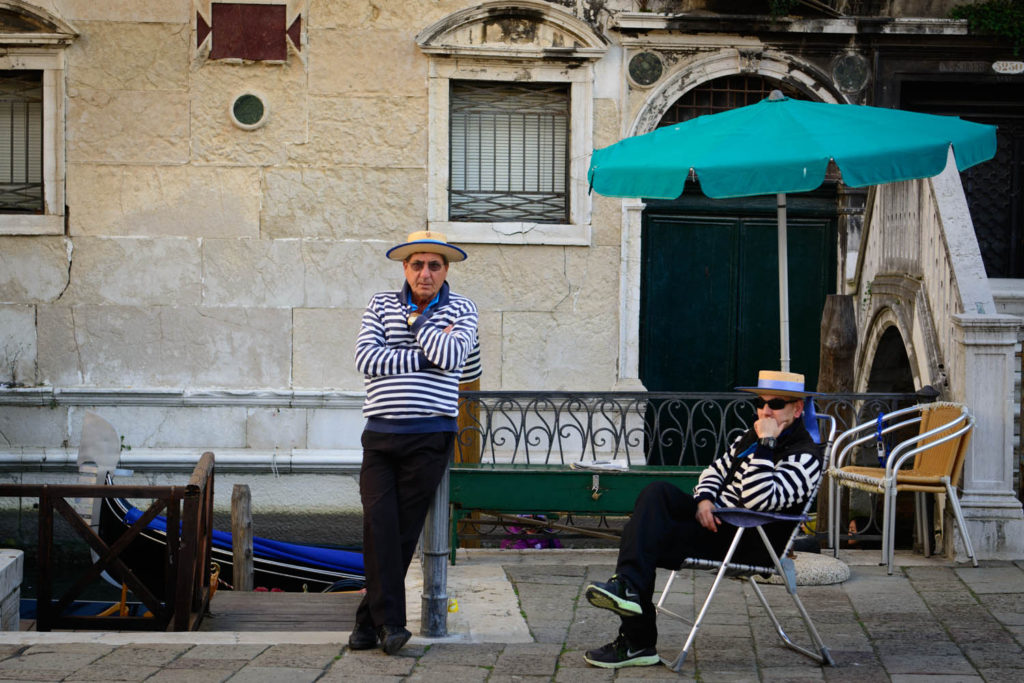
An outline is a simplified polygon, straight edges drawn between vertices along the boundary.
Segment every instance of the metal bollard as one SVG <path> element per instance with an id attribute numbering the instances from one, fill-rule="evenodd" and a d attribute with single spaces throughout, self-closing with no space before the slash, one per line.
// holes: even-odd
<path id="1" fill-rule="evenodd" d="M 436 491 L 425 522 L 421 545 L 423 556 L 423 586 L 420 636 L 436 638 L 447 636 L 448 597 L 447 592 L 447 567 L 449 552 L 449 476 L 447 468 Z"/>

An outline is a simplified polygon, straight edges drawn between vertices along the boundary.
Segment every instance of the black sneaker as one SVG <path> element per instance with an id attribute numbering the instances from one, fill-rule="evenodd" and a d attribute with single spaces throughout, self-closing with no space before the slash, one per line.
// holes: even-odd
<path id="1" fill-rule="evenodd" d="M 386 625 L 380 627 L 378 631 L 381 647 L 385 654 L 392 655 L 398 652 L 407 642 L 411 636 L 410 631 L 400 626 L 394 626 Z"/>
<path id="2" fill-rule="evenodd" d="M 593 582 L 586 587 L 586 597 L 589 602 L 596 607 L 610 610 L 622 616 L 634 616 L 642 614 L 642 608 L 638 601 L 640 596 L 629 584 L 625 579 L 614 576 L 607 582 Z"/>
<path id="3" fill-rule="evenodd" d="M 371 626 L 357 623 L 349 637 L 348 644 L 349 648 L 353 650 L 367 650 L 377 647 L 378 643 L 378 638 L 375 629 Z"/>
<path id="4" fill-rule="evenodd" d="M 589 664 L 596 667 L 613 669 L 632 666 L 649 666 L 661 663 L 655 647 L 640 648 L 635 650 L 631 648 L 625 636 L 619 635 L 616 640 L 600 648 L 590 650 L 584 653 L 584 660 Z"/>

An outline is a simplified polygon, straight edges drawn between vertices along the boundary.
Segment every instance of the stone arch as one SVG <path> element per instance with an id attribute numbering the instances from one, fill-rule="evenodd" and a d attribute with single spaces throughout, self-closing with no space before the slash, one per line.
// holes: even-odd
<path id="1" fill-rule="evenodd" d="M 423 53 L 507 59 L 530 59 L 593 60 L 600 59 L 607 51 L 609 42 L 587 24 L 570 13 L 548 3 L 535 0 L 519 0 L 515 2 L 487 2 L 452 13 L 421 31 L 415 39 Z"/>
<path id="2" fill-rule="evenodd" d="M 9 35 L 23 35 L 27 37 L 31 36 L 30 42 L 46 42 L 63 43 L 76 36 L 77 32 L 68 24 L 56 16 L 41 8 L 22 0 L 0 0 L 0 34 Z"/>
<path id="3" fill-rule="evenodd" d="M 648 95 L 624 136 L 644 134 L 655 129 L 669 107 L 685 93 L 710 80 L 740 74 L 755 74 L 792 84 L 812 98 L 828 103 L 845 103 L 849 101 L 832 85 L 830 76 L 811 64 L 786 53 L 764 48 L 724 48 L 712 53 L 705 53 L 679 61 L 671 74 Z M 643 386 L 639 379 L 641 262 L 640 255 L 644 203 L 634 199 L 626 199 L 622 201 L 623 265 L 620 287 L 622 298 L 619 359 L 619 389 L 634 389 Z"/>
<path id="4" fill-rule="evenodd" d="M 772 50 L 757 50 L 728 48 L 679 62 L 673 74 L 651 92 L 627 133 L 628 136 L 643 134 L 655 129 L 669 107 L 685 93 L 702 83 L 722 77 L 740 74 L 753 74 L 789 83 L 816 100 L 833 103 L 848 101 L 834 88 L 829 77 L 814 66 L 788 54 Z"/>
<path id="5" fill-rule="evenodd" d="M 933 342 L 934 330 L 922 328 L 923 323 L 907 300 L 894 299 L 882 303 L 868 322 L 858 353 L 855 369 L 855 391 L 917 391 L 930 384 L 942 394 L 946 391 L 944 368 Z"/>

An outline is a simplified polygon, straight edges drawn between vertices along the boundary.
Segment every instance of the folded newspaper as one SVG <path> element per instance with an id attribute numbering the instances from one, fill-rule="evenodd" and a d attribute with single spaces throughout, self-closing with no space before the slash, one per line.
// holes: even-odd
<path id="1" fill-rule="evenodd" d="M 604 472 L 623 472 L 629 470 L 629 464 L 628 459 L 613 459 L 615 460 L 593 461 L 575 461 L 570 463 L 570 468 L 576 470 L 582 470 Z"/>

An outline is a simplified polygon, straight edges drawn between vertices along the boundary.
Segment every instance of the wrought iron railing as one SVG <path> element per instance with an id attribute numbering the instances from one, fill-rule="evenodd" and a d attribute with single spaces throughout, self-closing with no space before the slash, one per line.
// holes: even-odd
<path id="1" fill-rule="evenodd" d="M 631 465 L 653 464 L 679 466 L 703 466 L 753 421 L 755 413 L 750 394 L 734 393 L 504 392 L 481 391 L 462 393 L 462 422 L 459 434 L 457 459 L 464 462 L 527 464 L 565 464 L 580 460 L 627 459 Z M 834 415 L 839 431 L 879 414 L 916 403 L 933 401 L 934 396 L 924 392 L 917 394 L 829 394 L 815 398 L 816 412 Z"/>

